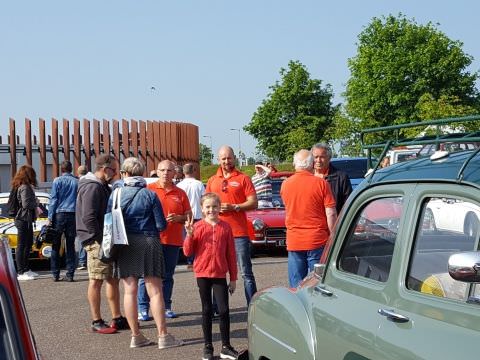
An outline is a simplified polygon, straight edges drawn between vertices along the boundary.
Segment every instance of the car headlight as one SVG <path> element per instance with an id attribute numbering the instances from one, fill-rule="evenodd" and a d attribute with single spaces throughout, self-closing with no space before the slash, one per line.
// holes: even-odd
<path id="1" fill-rule="evenodd" d="M 259 231 L 263 230 L 265 226 L 265 224 L 263 220 L 259 219 L 254 219 L 252 222 L 252 223 L 254 230 Z"/>

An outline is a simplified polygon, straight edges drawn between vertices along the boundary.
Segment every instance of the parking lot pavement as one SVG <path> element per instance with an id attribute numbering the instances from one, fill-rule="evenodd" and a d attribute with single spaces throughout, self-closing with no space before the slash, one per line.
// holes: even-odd
<path id="1" fill-rule="evenodd" d="M 130 331 L 124 331 L 111 335 L 102 335 L 89 332 L 90 316 L 86 295 L 88 278 L 86 270 L 75 273 L 75 282 L 53 282 L 48 271 L 39 271 L 40 278 L 33 281 L 22 282 L 21 286 L 30 322 L 38 348 L 44 359 L 126 359 L 156 359 L 160 356 L 170 359 L 201 359 L 203 344 L 203 339 L 201 327 L 201 305 L 195 280 L 192 272 L 186 269 L 186 265 L 179 265 L 176 272 L 173 299 L 173 308 L 179 314 L 179 318 L 167 320 L 168 331 L 185 341 L 185 347 L 159 350 L 155 345 L 136 349 L 129 349 Z M 287 285 L 287 265 L 285 257 L 258 257 L 253 260 L 258 289 L 273 285 Z M 238 349 L 247 348 L 247 338 L 246 327 L 247 313 L 242 280 L 239 279 L 236 292 L 230 299 L 231 323 L 231 344 Z M 156 340 L 156 329 L 153 321 L 140 323 L 145 335 L 153 340 Z M 213 329 L 215 352 L 217 360 L 221 345 L 218 327 L 218 322 L 214 321 Z M 105 297 L 102 297 L 102 314 L 106 321 L 111 319 Z"/>

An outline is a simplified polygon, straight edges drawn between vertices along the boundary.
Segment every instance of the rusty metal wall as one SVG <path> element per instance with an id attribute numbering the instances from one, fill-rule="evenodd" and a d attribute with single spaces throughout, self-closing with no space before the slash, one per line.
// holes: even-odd
<path id="1" fill-rule="evenodd" d="M 9 133 L 6 144 L 2 144 L 2 139 L 0 135 L 0 151 L 10 153 L 10 176 L 14 177 L 19 163 L 31 165 L 36 169 L 39 182 L 47 182 L 60 175 L 60 163 L 64 160 L 71 160 L 76 175 L 77 166 L 84 165 L 91 171 L 96 156 L 105 153 L 110 153 L 116 157 L 120 163 L 127 157 L 134 156 L 142 160 L 146 165 L 146 170 L 144 176 L 148 176 L 151 170 L 155 169 L 160 161 L 167 159 L 171 160 L 180 165 L 190 162 L 195 163 L 199 170 L 199 132 L 197 126 L 190 123 L 170 122 L 147 120 L 103 120 L 73 119 L 73 121 L 66 119 L 61 120 L 62 134 L 59 133 L 59 121 L 52 117 L 48 134 L 45 120 L 40 118 L 38 122 L 38 135 L 32 133 L 32 121 L 26 117 L 24 124 L 24 142 L 17 134 L 19 127 L 15 119 L 9 118 Z M 20 153 L 21 161 L 16 158 Z"/>

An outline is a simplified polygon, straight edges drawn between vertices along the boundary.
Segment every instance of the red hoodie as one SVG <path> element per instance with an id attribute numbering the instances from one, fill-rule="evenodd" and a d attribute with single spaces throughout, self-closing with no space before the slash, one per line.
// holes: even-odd
<path id="1" fill-rule="evenodd" d="M 194 224 L 193 236 L 186 236 L 183 246 L 183 251 L 186 256 L 190 256 L 195 255 L 193 267 L 196 277 L 219 278 L 226 278 L 227 271 L 230 276 L 230 281 L 236 281 L 238 272 L 237 268 L 235 247 L 233 235 L 230 225 L 226 222 L 221 220 L 215 225 L 211 225 L 202 219 Z"/>

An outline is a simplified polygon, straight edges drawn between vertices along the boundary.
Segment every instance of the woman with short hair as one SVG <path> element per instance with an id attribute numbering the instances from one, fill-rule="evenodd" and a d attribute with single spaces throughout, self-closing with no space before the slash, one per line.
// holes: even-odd
<path id="1" fill-rule="evenodd" d="M 165 313 L 162 289 L 162 278 L 164 274 L 164 263 L 162 247 L 159 237 L 159 232 L 163 231 L 167 225 L 160 202 L 156 194 L 146 188 L 146 181 L 142 176 L 145 170 L 144 164 L 138 159 L 133 156 L 124 160 L 120 170 L 123 180 L 123 186 L 121 192 L 120 206 L 122 210 L 126 232 L 129 244 L 120 249 L 115 267 L 115 274 L 124 281 L 124 309 L 132 334 L 130 348 L 146 346 L 152 343 L 139 330 L 139 325 L 137 319 L 137 298 L 138 278 L 144 278 L 151 305 L 151 311 L 158 330 L 158 347 L 162 349 L 182 345 L 183 343 L 167 332 L 164 314 Z M 111 210 L 115 190 L 110 197 L 107 212 Z"/>

